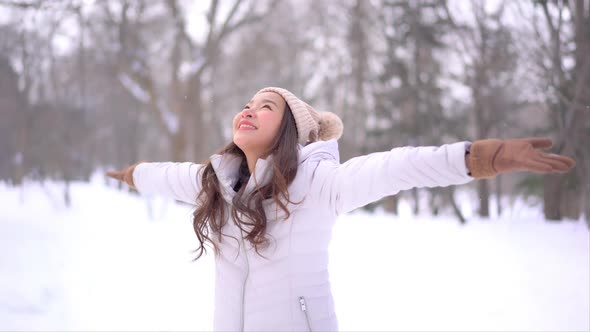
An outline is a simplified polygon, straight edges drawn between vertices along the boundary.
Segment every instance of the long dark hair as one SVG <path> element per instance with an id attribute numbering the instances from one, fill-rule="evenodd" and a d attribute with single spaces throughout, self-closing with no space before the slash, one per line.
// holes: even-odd
<path id="1" fill-rule="evenodd" d="M 273 173 L 270 183 L 256 189 L 245 197 L 244 190 L 250 176 L 246 158 L 244 152 L 232 141 L 217 153 L 222 154 L 232 154 L 243 158 L 239 170 L 238 186 L 241 186 L 234 197 L 231 205 L 227 204 L 223 199 L 218 179 L 209 160 L 202 170 L 202 189 L 197 198 L 197 207 L 193 214 L 193 226 L 200 245 L 195 251 L 197 255 L 195 260 L 201 257 L 206 251 L 205 244 L 208 243 L 213 246 L 215 253 L 219 254 L 219 249 L 215 241 L 211 237 L 215 235 L 218 241 L 222 241 L 222 229 L 226 222 L 226 209 L 229 208 L 234 223 L 246 234 L 244 238 L 252 244 L 257 252 L 268 245 L 268 239 L 266 238 L 267 218 L 262 204 L 265 199 L 272 199 L 286 214 L 286 219 L 291 215 L 286 204 L 297 204 L 290 201 L 288 187 L 292 182 L 297 174 L 298 158 L 298 136 L 294 118 L 290 108 L 286 104 L 284 113 L 276 139 L 266 154 L 273 156 L 271 163 Z"/>

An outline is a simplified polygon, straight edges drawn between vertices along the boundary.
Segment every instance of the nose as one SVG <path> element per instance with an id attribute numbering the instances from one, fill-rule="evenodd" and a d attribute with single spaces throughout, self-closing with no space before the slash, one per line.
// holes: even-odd
<path id="1" fill-rule="evenodd" d="M 246 109 L 242 111 L 241 117 L 244 118 L 252 118 L 254 115 L 254 111 L 253 113 L 251 109 Z"/>

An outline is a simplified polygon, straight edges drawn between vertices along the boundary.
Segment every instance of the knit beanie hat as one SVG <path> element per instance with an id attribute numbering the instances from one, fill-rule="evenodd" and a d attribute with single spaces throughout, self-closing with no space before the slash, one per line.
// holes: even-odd
<path id="1" fill-rule="evenodd" d="M 298 134 L 298 142 L 304 146 L 308 143 L 314 142 L 318 140 L 329 140 L 334 138 L 339 139 L 343 131 L 343 124 L 340 118 L 335 114 L 331 112 L 318 112 L 309 105 L 298 98 L 292 93 L 286 89 L 275 87 L 265 87 L 255 94 L 266 92 L 275 92 L 282 96 L 291 110 L 295 120 Z"/>

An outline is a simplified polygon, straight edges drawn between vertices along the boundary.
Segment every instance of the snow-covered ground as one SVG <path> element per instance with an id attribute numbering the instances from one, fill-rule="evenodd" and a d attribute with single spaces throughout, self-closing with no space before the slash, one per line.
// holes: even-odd
<path id="1" fill-rule="evenodd" d="M 451 217 L 412 217 L 404 204 L 398 217 L 379 212 L 372 214 L 358 211 L 341 217 L 334 230 L 330 268 L 337 313 L 341 330 L 453 330 L 590 331 L 590 233 L 582 221 L 571 221 L 555 224 L 544 221 L 538 207 L 532 208 L 520 204 L 493 220 L 473 219 L 464 227 Z M 211 330 L 213 307 L 213 265 L 212 254 L 196 262 L 191 262 L 196 243 L 190 220 L 191 208 L 157 198 L 143 198 L 105 184 L 101 176 L 88 183 L 72 183 L 72 207 L 66 208 L 61 200 L 62 184 L 47 183 L 43 186 L 33 183 L 15 189 L 0 182 L 0 330 Z M 462 199 L 464 207 L 470 202 Z"/>

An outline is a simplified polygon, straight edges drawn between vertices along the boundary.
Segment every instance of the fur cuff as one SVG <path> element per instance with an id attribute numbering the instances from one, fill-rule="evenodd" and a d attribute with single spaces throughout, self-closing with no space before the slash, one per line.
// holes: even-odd
<path id="1" fill-rule="evenodd" d="M 503 145 L 503 141 L 498 139 L 487 139 L 485 140 L 479 140 L 474 142 L 471 146 L 469 153 L 467 154 L 466 161 L 468 167 L 470 171 L 471 176 L 475 178 L 492 178 L 498 173 L 493 166 L 494 160 L 502 145 Z"/>

